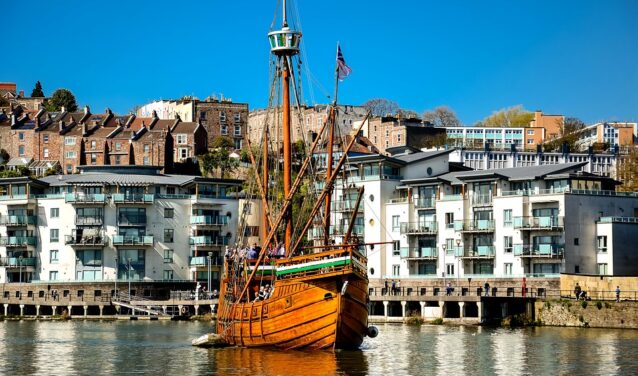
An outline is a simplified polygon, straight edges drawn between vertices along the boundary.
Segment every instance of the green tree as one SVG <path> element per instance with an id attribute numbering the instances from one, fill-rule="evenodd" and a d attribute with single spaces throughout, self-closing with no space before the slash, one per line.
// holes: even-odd
<path id="1" fill-rule="evenodd" d="M 5 164 L 9 161 L 10 157 L 9 153 L 4 149 L 0 149 L 0 164 L 4 165 Z"/>
<path id="2" fill-rule="evenodd" d="M 0 107 L 9 107 L 10 104 L 8 100 L 5 98 L 1 96 L 0 97 Z"/>
<path id="3" fill-rule="evenodd" d="M 230 157 L 231 152 L 234 150 L 234 143 L 229 137 L 218 136 L 211 142 L 211 149 L 202 157 L 201 164 L 203 171 L 205 175 L 214 174 L 216 170 L 219 170 L 219 177 L 225 178 L 229 172 L 235 169 L 239 166 L 239 159 Z"/>
<path id="4" fill-rule="evenodd" d="M 633 192 L 638 191 L 638 147 L 632 147 L 627 154 L 622 157 L 619 157 L 618 178 L 624 183 L 618 187 L 619 191 Z"/>
<path id="5" fill-rule="evenodd" d="M 32 89 L 31 97 L 45 97 L 40 81 L 37 81 L 33 90 Z"/>
<path id="6" fill-rule="evenodd" d="M 73 95 L 71 91 L 61 88 L 63 89 L 57 89 L 53 94 L 50 99 L 45 105 L 45 109 L 48 111 L 60 111 L 61 107 L 65 107 L 65 110 L 70 112 L 77 111 L 78 107 L 75 96 Z"/>
<path id="7" fill-rule="evenodd" d="M 455 127 L 460 126 L 460 122 L 457 116 L 453 110 L 445 106 L 440 106 L 432 110 L 425 111 L 422 116 L 424 122 L 427 122 L 431 124 L 436 127 Z"/>
<path id="8" fill-rule="evenodd" d="M 494 112 L 476 125 L 488 127 L 517 127 L 528 126 L 530 122 L 534 119 L 534 114 L 531 112 L 524 109 L 521 105 L 511 107 L 502 109 Z"/>

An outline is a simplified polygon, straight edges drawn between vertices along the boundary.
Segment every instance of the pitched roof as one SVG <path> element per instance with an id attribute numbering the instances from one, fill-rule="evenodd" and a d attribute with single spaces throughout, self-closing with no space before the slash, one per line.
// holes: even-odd
<path id="1" fill-rule="evenodd" d="M 197 122 L 179 122 L 172 131 L 172 133 L 185 133 L 190 134 L 194 133 L 199 125 Z"/>

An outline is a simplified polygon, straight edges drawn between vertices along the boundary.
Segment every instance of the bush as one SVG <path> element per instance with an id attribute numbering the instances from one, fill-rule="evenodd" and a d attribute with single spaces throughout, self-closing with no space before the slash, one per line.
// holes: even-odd
<path id="1" fill-rule="evenodd" d="M 581 306 L 583 309 L 587 308 L 587 304 L 588 305 L 587 301 L 583 301 L 581 302 Z"/>
<path id="2" fill-rule="evenodd" d="M 430 324 L 435 325 L 441 325 L 443 324 L 443 320 L 442 318 L 438 318 L 436 319 L 431 321 Z"/>
<path id="3" fill-rule="evenodd" d="M 409 317 L 406 321 L 406 324 L 411 325 L 422 325 L 424 322 L 423 318 L 422 318 L 418 316 L 411 316 L 413 317 Z"/>
<path id="4" fill-rule="evenodd" d="M 596 306 L 599 310 L 602 309 L 603 305 L 602 302 L 598 301 L 596 302 Z"/>
<path id="5" fill-rule="evenodd" d="M 606 302 L 604 304 L 605 308 L 610 309 L 612 306 L 610 303 Z"/>
<path id="6" fill-rule="evenodd" d="M 551 309 L 551 303 L 548 301 L 545 302 L 545 306 L 547 309 Z"/>

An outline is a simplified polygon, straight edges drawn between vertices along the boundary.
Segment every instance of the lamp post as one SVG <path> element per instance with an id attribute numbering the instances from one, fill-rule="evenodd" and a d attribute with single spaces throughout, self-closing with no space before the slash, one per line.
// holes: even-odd
<path id="1" fill-rule="evenodd" d="M 443 256 L 442 256 L 445 261 L 446 249 L 446 244 L 442 244 L 441 249 L 442 247 L 443 252 Z M 446 287 L 445 274 L 445 262 L 444 264 L 444 268 L 441 274 L 444 280 L 444 288 Z"/>
<path id="2" fill-rule="evenodd" d="M 457 262 L 457 270 L 456 274 L 457 278 L 457 286 L 460 273 L 460 257 L 456 256 Z M 457 249 L 457 250 L 460 248 L 461 240 L 459 237 L 456 241 Z M 462 252 L 461 257 L 463 254 Z"/>
<path id="3" fill-rule="evenodd" d="M 208 264 L 208 273 L 207 286 L 208 294 L 210 294 L 211 290 L 211 268 L 212 252 L 208 252 L 207 258 Z"/>
<path id="4" fill-rule="evenodd" d="M 115 265 L 115 287 L 114 291 L 115 299 L 117 300 L 118 291 L 117 289 L 118 271 L 119 273 L 118 262 L 118 258 L 117 253 L 114 257 Z"/>
<path id="5" fill-rule="evenodd" d="M 21 254 L 18 258 L 19 264 L 19 285 L 20 295 L 20 299 L 22 299 L 22 293 L 21 289 L 22 279 L 22 263 L 23 257 Z"/>
<path id="6" fill-rule="evenodd" d="M 130 279 L 131 263 L 132 259 L 130 258 L 128 258 L 128 268 L 127 272 L 128 286 L 129 302 L 131 299 L 131 277 Z"/>

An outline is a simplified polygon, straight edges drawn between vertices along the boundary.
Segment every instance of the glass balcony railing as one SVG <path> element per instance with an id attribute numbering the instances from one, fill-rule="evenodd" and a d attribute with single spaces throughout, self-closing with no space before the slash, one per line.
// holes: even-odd
<path id="1" fill-rule="evenodd" d="M 430 259 L 438 257 L 438 252 L 436 247 L 402 247 L 400 251 L 401 258 L 423 258 Z"/>
<path id="2" fill-rule="evenodd" d="M 330 234 L 334 236 L 340 236 L 345 235 L 348 229 L 348 225 L 335 225 L 330 227 Z M 362 225 L 353 225 L 351 235 L 358 236 L 363 236 L 364 234 L 364 226 Z"/>
<path id="3" fill-rule="evenodd" d="M 116 203 L 153 203 L 155 198 L 154 194 L 127 194 L 115 193 L 117 194 L 112 194 L 113 202 Z"/>
<path id="4" fill-rule="evenodd" d="M 153 236 L 134 236 L 112 235 L 112 244 L 117 246 L 120 245 L 136 245 L 149 246 L 153 245 L 154 240 Z"/>
<path id="5" fill-rule="evenodd" d="M 559 228 L 563 227 L 564 219 L 563 217 L 551 216 L 545 216 L 541 217 L 514 217 L 514 228 L 519 229 L 544 229 Z"/>
<path id="6" fill-rule="evenodd" d="M 0 216 L 0 225 L 11 226 L 16 226 L 37 225 L 37 216 L 13 215 L 9 215 L 5 216 Z"/>
<path id="7" fill-rule="evenodd" d="M 207 268 L 209 261 L 207 256 L 198 256 L 196 257 L 191 257 L 189 263 L 190 266 L 201 267 L 203 266 Z M 213 266 L 222 266 L 223 264 L 223 258 L 219 256 L 215 256 L 210 258 L 210 265 Z"/>
<path id="8" fill-rule="evenodd" d="M 404 222 L 400 223 L 400 234 L 436 234 L 438 229 L 437 223 L 432 221 L 433 222 Z"/>
<path id="9" fill-rule="evenodd" d="M 12 247 L 35 246 L 37 243 L 37 237 L 29 236 L 9 236 L 5 237 L 0 237 L 0 246 Z"/>
<path id="10" fill-rule="evenodd" d="M 206 225 L 215 226 L 228 225 L 229 221 L 227 216 L 211 216 L 200 215 L 196 216 L 191 216 L 190 223 L 193 225 Z"/>
<path id="11" fill-rule="evenodd" d="M 72 193 L 67 193 L 65 196 L 65 203 L 77 203 L 90 204 L 88 203 L 104 204 L 106 201 L 106 194 L 94 194 Z"/>
<path id="12" fill-rule="evenodd" d="M 564 253 L 564 244 L 537 244 L 533 245 L 529 244 L 513 244 L 514 255 L 519 256 L 526 257 L 524 256 L 533 257 L 562 257 Z"/>
<path id="13" fill-rule="evenodd" d="M 475 194 L 471 196 L 471 201 L 472 205 L 491 205 L 492 203 L 492 195 L 490 194 Z"/>
<path id="14" fill-rule="evenodd" d="M 435 206 L 435 197 L 422 197 L 414 200 L 415 207 L 418 209 L 429 208 L 434 208 Z"/>
<path id="15" fill-rule="evenodd" d="M 36 266 L 37 259 L 34 257 L 6 257 L 4 258 L 0 258 L 0 266 L 8 268 L 15 268 L 26 267 L 31 266 L 32 267 Z"/>
<path id="16" fill-rule="evenodd" d="M 490 232 L 495 230 L 495 224 L 493 220 L 472 220 L 466 221 L 460 220 L 454 222 L 454 228 L 456 231 L 477 232 Z"/>
<path id="17" fill-rule="evenodd" d="M 101 226 L 103 223 L 103 218 L 101 217 L 94 217 L 80 216 L 76 216 L 75 223 L 76 225 L 83 226 Z"/>
<path id="18" fill-rule="evenodd" d="M 102 246 L 106 245 L 106 237 L 102 235 L 97 234 L 95 235 L 82 235 L 84 236 L 76 235 L 65 235 L 65 245 L 90 246 Z"/>
<path id="19" fill-rule="evenodd" d="M 478 257 L 478 258 L 485 257 L 494 257 L 495 255 L 495 247 L 493 246 L 474 246 L 476 247 L 465 249 L 464 252 L 463 257 L 469 257 L 467 258 Z"/>
<path id="20" fill-rule="evenodd" d="M 189 242 L 191 246 L 217 246 L 228 245 L 230 242 L 230 238 L 226 237 L 216 236 L 191 236 Z"/>

